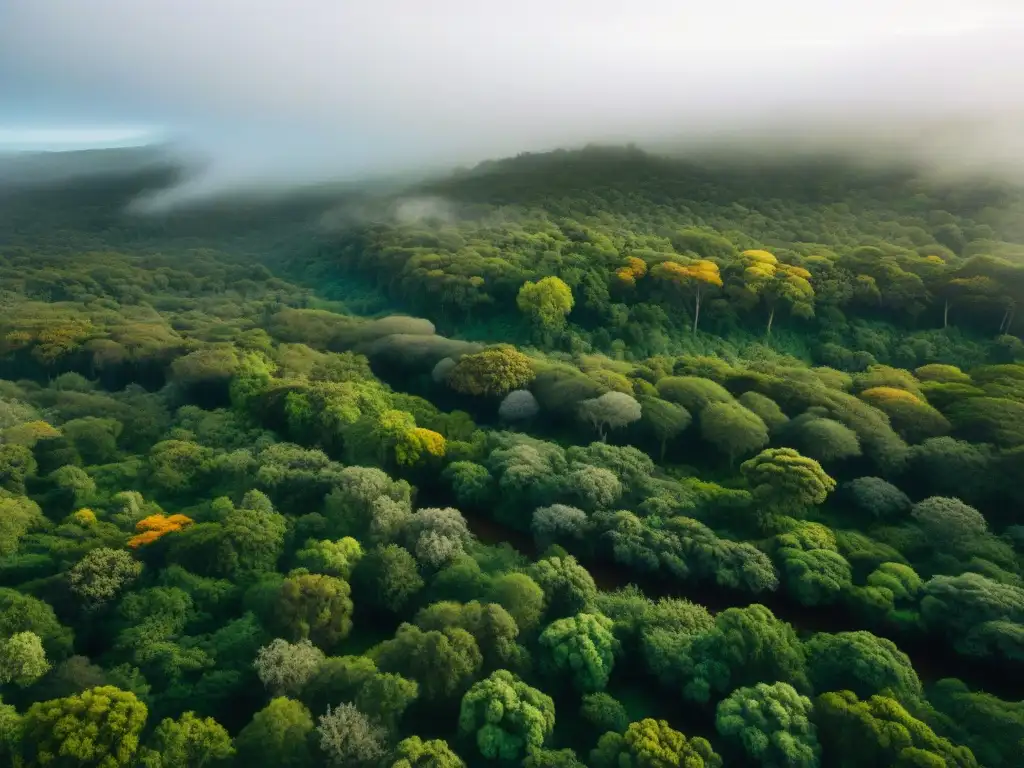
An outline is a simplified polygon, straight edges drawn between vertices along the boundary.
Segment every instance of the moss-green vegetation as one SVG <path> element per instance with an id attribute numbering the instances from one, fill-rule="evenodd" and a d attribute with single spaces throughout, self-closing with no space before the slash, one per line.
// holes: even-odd
<path id="1" fill-rule="evenodd" d="M 935 185 L 902 173 L 879 177 L 831 167 L 762 169 L 759 174 L 667 162 L 631 151 L 591 150 L 498 162 L 376 202 L 341 200 L 365 213 L 343 228 L 320 226 L 339 201 L 316 198 L 133 218 L 121 206 L 154 178 L 96 179 L 0 198 L 0 729 L 3 764 L 91 766 L 734 765 L 1018 765 L 1024 736 L 1024 494 L 1024 346 L 1015 307 L 1024 296 L 1023 198 L 1010 188 Z M 434 217 L 409 218 L 403 198 L 443 198 Z"/>

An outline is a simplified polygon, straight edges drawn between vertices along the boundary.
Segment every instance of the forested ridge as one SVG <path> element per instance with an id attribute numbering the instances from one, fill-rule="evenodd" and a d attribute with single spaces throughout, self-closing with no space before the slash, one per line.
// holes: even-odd
<path id="1" fill-rule="evenodd" d="M 1009 768 L 1024 763 L 1024 347 L 1016 304 L 1024 298 L 1024 197 L 1011 185 L 863 169 L 831 160 L 744 164 L 663 159 L 632 149 L 594 148 L 498 161 L 397 190 L 317 189 L 291 197 L 215 202 L 144 216 L 126 209 L 141 194 L 174 182 L 176 170 L 157 166 L 37 185 L 0 185 L 0 743 L 3 763 L 18 766 L 410 766 L 939 766 Z"/>

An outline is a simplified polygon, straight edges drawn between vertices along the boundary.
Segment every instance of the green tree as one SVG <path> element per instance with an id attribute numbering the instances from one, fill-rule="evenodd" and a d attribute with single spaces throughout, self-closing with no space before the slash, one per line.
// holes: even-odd
<path id="1" fill-rule="evenodd" d="M 718 402 L 708 404 L 700 413 L 699 419 L 702 438 L 713 445 L 728 457 L 731 467 L 734 463 L 736 458 L 762 448 L 768 441 L 768 428 L 758 416 L 736 402 Z"/>
<path id="2" fill-rule="evenodd" d="M 335 541 L 310 539 L 296 554 L 296 562 L 298 566 L 313 572 L 346 579 L 350 576 L 353 569 L 363 555 L 363 549 L 356 539 L 347 536 Z"/>
<path id="3" fill-rule="evenodd" d="M 911 515 L 933 545 L 946 549 L 962 546 L 966 542 L 987 534 L 987 522 L 980 512 L 956 498 L 938 497 L 930 497 L 913 505 Z"/>
<path id="4" fill-rule="evenodd" d="M 387 764 L 388 768 L 465 768 L 465 763 L 449 746 L 444 740 L 438 739 L 424 741 L 418 736 L 411 736 L 399 742 L 396 747 Z"/>
<path id="5" fill-rule="evenodd" d="M 909 659 L 891 640 L 878 637 L 867 631 L 854 631 L 834 634 L 816 632 L 805 645 L 808 662 L 808 673 L 812 685 L 816 691 L 850 690 L 863 699 L 876 694 L 890 695 L 908 704 L 915 702 L 922 695 L 922 685 Z"/>
<path id="6" fill-rule="evenodd" d="M 791 766 L 795 768 L 816 768 L 820 763 L 820 749 L 811 715 L 813 708 L 811 701 L 786 683 L 759 683 L 755 686 L 738 688 L 719 704 L 716 711 L 716 728 L 719 733 L 737 743 L 749 757 L 766 766 Z"/>
<path id="7" fill-rule="evenodd" d="M 314 747 L 315 737 L 313 720 L 309 712 L 301 703 L 285 697 L 279 697 L 271 700 L 267 706 L 255 714 L 252 719 L 235 737 L 236 765 L 271 765 L 282 768 L 311 768 L 317 763 L 314 757 Z"/>
<path id="8" fill-rule="evenodd" d="M 552 732 L 555 724 L 555 709 L 552 699 L 540 691 L 529 686 L 507 670 L 498 670 L 469 689 L 462 699 L 459 720 L 459 733 L 464 737 L 473 738 L 481 754 L 490 760 L 519 761 L 530 751 L 541 748 Z"/>
<path id="9" fill-rule="evenodd" d="M 360 560 L 353 572 L 353 584 L 358 598 L 368 606 L 393 613 L 399 613 L 424 586 L 424 582 L 419 574 L 415 559 L 406 549 L 394 544 L 373 548 Z"/>
<path id="10" fill-rule="evenodd" d="M 519 629 L 514 619 L 501 605 L 494 603 L 482 603 L 475 600 L 464 604 L 446 601 L 431 604 L 417 613 L 414 623 L 423 630 L 442 630 L 447 627 L 464 629 L 472 635 L 482 653 L 484 669 L 488 671 L 499 668 L 515 669 L 525 661 L 526 650 L 517 644 Z"/>
<path id="11" fill-rule="evenodd" d="M 578 415 L 581 420 L 593 426 L 602 442 L 606 440 L 608 429 L 620 429 L 640 419 L 642 414 L 642 407 L 638 401 L 630 395 L 620 392 L 608 392 L 596 398 L 584 400 L 578 404 Z"/>
<path id="12" fill-rule="evenodd" d="M 535 580 L 525 573 L 512 572 L 500 575 L 491 582 L 489 593 L 489 598 L 506 609 L 522 632 L 527 633 L 532 632 L 539 624 L 544 613 L 545 591 Z"/>
<path id="13" fill-rule="evenodd" d="M 61 625 L 50 605 L 30 595 L 20 593 L 14 589 L 0 588 L 0 636 L 9 637 L 20 632 L 31 632 L 40 637 L 47 655 L 51 659 L 65 659 L 72 651 L 74 636 L 71 630 Z"/>
<path id="14" fill-rule="evenodd" d="M 583 695 L 580 716 L 596 733 L 604 733 L 610 731 L 618 733 L 623 733 L 629 725 L 628 713 L 623 705 L 615 698 L 604 692 Z"/>
<path id="15" fill-rule="evenodd" d="M 687 739 L 685 735 L 671 728 L 666 721 L 648 718 L 630 724 L 624 733 L 609 732 L 601 736 L 595 749 L 591 752 L 590 759 L 594 768 L 671 768 L 675 766 L 685 766 L 689 768 L 723 768 L 722 758 L 714 752 L 709 742 L 699 737 Z"/>
<path id="16" fill-rule="evenodd" d="M 975 768 L 978 764 L 970 750 L 965 747 L 955 746 L 945 739 L 939 737 L 924 723 L 916 719 L 892 698 L 873 696 L 862 702 L 850 691 L 824 693 L 815 699 L 815 720 L 826 763 L 841 768 L 884 768 L 888 766 L 946 766 L 950 768 Z"/>
<path id="17" fill-rule="evenodd" d="M 472 683 L 482 667 L 482 655 L 473 635 L 458 627 L 424 631 L 415 625 L 401 624 L 393 639 L 382 642 L 368 653 L 381 671 L 394 673 L 417 682 L 423 697 L 432 701 L 442 701 L 460 696 Z"/>
<path id="18" fill-rule="evenodd" d="M 202 718 L 190 711 L 183 713 L 178 719 L 165 718 L 155 729 L 141 753 L 139 765 L 143 768 L 210 768 L 220 765 L 226 765 L 235 752 L 231 739 L 227 732 L 217 721 L 210 717 Z"/>
<path id="19" fill-rule="evenodd" d="M 565 322 L 566 317 L 572 309 L 574 302 L 571 290 L 559 277 L 549 276 L 535 282 L 526 282 L 520 287 L 516 300 L 519 310 L 544 330 L 554 330 L 560 328 Z"/>
<path id="20" fill-rule="evenodd" d="M 331 648 L 347 636 L 351 630 L 353 606 L 348 583 L 338 578 L 317 574 L 307 574 L 287 578 L 281 586 L 277 606 L 276 617 L 281 626 L 292 640 L 308 639 L 320 647 Z"/>
<path id="21" fill-rule="evenodd" d="M 545 600 L 545 612 L 549 619 L 563 618 L 585 612 L 593 605 L 597 595 L 597 588 L 590 573 L 571 556 L 545 558 L 534 563 L 529 570 L 529 575 L 544 592 Z"/>
<path id="22" fill-rule="evenodd" d="M 787 682 L 800 691 L 808 691 L 804 650 L 791 625 L 778 619 L 765 606 L 755 604 L 742 608 L 729 608 L 716 615 L 714 627 L 695 636 L 689 645 L 681 649 L 678 661 L 685 682 L 684 694 L 693 701 L 705 702 L 740 687 L 753 685 L 764 680 Z"/>
<path id="23" fill-rule="evenodd" d="M 115 768 L 133 765 L 139 746 L 139 741 L 148 713 L 147 708 L 135 695 L 112 686 L 100 686 L 72 696 L 33 704 L 25 714 L 22 725 L 23 755 L 28 766 L 43 766 L 63 764 Z"/>
<path id="24" fill-rule="evenodd" d="M 0 643 L 0 683 L 13 683 L 22 688 L 32 684 L 45 674 L 50 668 L 42 642 L 39 636 L 33 632 L 27 631 L 16 633 Z"/>
<path id="25" fill-rule="evenodd" d="M 792 514 L 796 510 L 823 503 L 828 494 L 837 487 L 835 481 L 823 470 L 818 462 L 790 448 L 768 448 L 742 464 L 741 471 L 753 490 L 755 497 L 772 510 Z"/>
<path id="26" fill-rule="evenodd" d="M 90 605 L 96 605 L 108 602 L 113 599 L 141 574 L 143 567 L 142 563 L 136 561 L 128 551 L 101 547 L 90 551 L 70 569 L 69 576 L 70 590 Z"/>
<path id="27" fill-rule="evenodd" d="M 540 647 L 539 660 L 542 673 L 558 677 L 568 677 L 575 688 L 583 692 L 600 691 L 606 686 L 612 669 L 618 644 L 612 631 L 612 620 L 599 614 L 582 613 L 574 616 L 554 621 L 541 634 L 538 641 Z"/>
<path id="28" fill-rule="evenodd" d="M 684 431 L 690 424 L 692 420 L 691 414 L 682 406 L 657 397 L 646 397 L 639 400 L 642 408 L 641 419 L 641 425 L 658 441 L 660 448 L 660 460 L 664 462 L 667 444 Z"/>
<path id="29" fill-rule="evenodd" d="M 449 373 L 447 379 L 452 388 L 461 393 L 475 395 L 504 395 L 513 390 L 524 388 L 535 376 L 534 368 L 529 358 L 510 345 L 498 345 L 476 353 L 464 355 Z"/>

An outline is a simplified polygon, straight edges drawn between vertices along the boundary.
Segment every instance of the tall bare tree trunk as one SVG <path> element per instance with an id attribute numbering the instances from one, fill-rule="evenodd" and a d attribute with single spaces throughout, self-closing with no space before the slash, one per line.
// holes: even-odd
<path id="1" fill-rule="evenodd" d="M 701 302 L 701 291 L 698 286 L 696 293 L 694 320 L 692 328 L 692 333 L 696 333 L 699 318 Z"/>
<path id="2" fill-rule="evenodd" d="M 771 335 L 772 325 L 774 317 L 775 309 L 776 308 L 772 307 L 769 314 L 768 322 L 767 327 L 767 331 L 766 335 Z"/>
<path id="3" fill-rule="evenodd" d="M 949 300 L 946 298 L 944 305 L 943 327 L 944 329 L 948 327 Z"/>

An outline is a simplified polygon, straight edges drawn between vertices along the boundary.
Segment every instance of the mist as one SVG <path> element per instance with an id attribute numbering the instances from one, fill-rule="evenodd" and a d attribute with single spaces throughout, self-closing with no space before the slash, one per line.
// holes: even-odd
<path id="1" fill-rule="evenodd" d="M 843 153 L 863 160 L 916 162 L 938 172 L 1024 175 L 1024 8 L 1015 0 L 870 0 L 839 4 L 809 0 L 682 2 L 675 0 L 518 0 L 514 2 L 383 0 L 361 3 L 332 0 L 40 0 L 0 0 L 0 128 L 155 125 L 196 168 L 192 176 L 149 203 L 159 206 L 201 196 L 394 174 L 423 174 L 494 157 L 593 143 L 626 143 L 675 152 Z"/>

